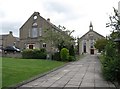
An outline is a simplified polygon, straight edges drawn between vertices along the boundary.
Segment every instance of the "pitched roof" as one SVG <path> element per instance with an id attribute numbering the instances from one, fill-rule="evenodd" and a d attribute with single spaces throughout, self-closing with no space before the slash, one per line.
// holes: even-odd
<path id="1" fill-rule="evenodd" d="M 104 38 L 106 38 L 104 36 L 100 34 L 93 30 L 89 30 L 88 32 L 83 35 L 83 36 L 78 39 L 80 40 L 81 39 L 90 32 L 93 32 Z"/>
<path id="2" fill-rule="evenodd" d="M 68 35 L 58 27 L 52 23 L 41 16 L 39 15 L 41 14 L 38 12 L 34 12 L 28 19 L 20 28 L 20 29 L 28 22 L 31 17 L 35 15 L 39 16 L 41 17 L 40 18 L 50 25 L 51 27 L 60 32 L 64 32 L 65 35 Z M 49 20 L 50 20 L 50 19 L 49 18 Z"/>
<path id="3" fill-rule="evenodd" d="M 39 12 L 34 12 L 28 19 L 20 28 L 21 29 L 29 20 L 32 16 L 36 15 L 40 16 L 40 18 L 50 25 L 57 30 L 60 31 L 60 28 L 59 28 L 53 24 L 49 21 L 48 21 L 44 18 L 42 16 L 41 17 Z"/>
<path id="4" fill-rule="evenodd" d="M 2 34 L 1 36 L 0 34 L 0 39 L 2 39 L 2 40 L 8 36 L 10 34 Z M 12 36 L 18 41 L 19 41 L 19 38 L 17 37 Z"/>

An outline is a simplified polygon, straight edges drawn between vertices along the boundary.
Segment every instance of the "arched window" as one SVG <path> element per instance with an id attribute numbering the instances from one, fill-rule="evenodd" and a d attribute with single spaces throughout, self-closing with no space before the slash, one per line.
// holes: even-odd
<path id="1" fill-rule="evenodd" d="M 38 35 L 37 34 L 38 32 L 36 31 L 38 31 L 36 27 L 33 27 L 32 30 L 32 37 L 37 37 Z"/>
<path id="2" fill-rule="evenodd" d="M 86 53 L 86 41 L 84 39 L 83 46 L 83 52 Z"/>
<path id="3" fill-rule="evenodd" d="M 37 23 L 36 22 L 32 24 L 34 25 L 31 26 L 37 26 Z"/>

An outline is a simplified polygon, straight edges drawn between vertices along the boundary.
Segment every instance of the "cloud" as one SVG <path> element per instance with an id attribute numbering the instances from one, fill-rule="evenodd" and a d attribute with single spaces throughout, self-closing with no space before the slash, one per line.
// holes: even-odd
<path id="1" fill-rule="evenodd" d="M 0 10 L 0 17 L 1 19 L 5 17 L 5 15 L 4 11 Z"/>
<path id="2" fill-rule="evenodd" d="M 99 0 L 101 1 L 93 0 L 1 0 L 0 3 L 0 19 L 3 19 L 1 20 L 0 21 L 0 25 L 3 20 L 2 32 L 7 33 L 11 30 L 18 36 L 19 30 L 18 30 L 20 26 L 25 23 L 25 22 L 31 15 L 34 11 L 38 11 L 42 17 L 46 19 L 49 18 L 51 19 L 51 22 L 57 26 L 60 25 L 64 26 L 70 30 L 77 30 L 74 32 L 76 32 L 74 36 L 81 34 L 83 34 L 89 30 L 89 22 L 92 21 L 94 26 L 94 30 L 103 33 L 101 34 L 105 34 L 108 32 L 102 32 L 105 28 L 104 24 L 106 24 L 107 20 L 106 22 L 107 16 L 106 18 L 106 13 L 111 13 L 113 9 L 111 8 L 115 6 L 116 8 L 118 0 Z M 1 29 L 1 25 L 0 27 Z"/>
<path id="3" fill-rule="evenodd" d="M 50 1 L 52 2 L 45 2 L 45 8 L 47 11 L 61 13 L 69 13 L 70 11 L 70 10 L 69 6 L 66 6 L 65 4 L 54 1 Z"/>
<path id="4" fill-rule="evenodd" d="M 83 18 L 87 15 L 85 15 L 83 8 L 75 6 L 75 4 L 77 4 L 75 1 L 73 5 L 73 2 L 65 0 L 66 1 L 56 0 L 48 0 L 50 1 L 47 0 L 43 2 L 43 7 L 47 15 L 49 14 L 49 18 L 52 18 L 52 21 L 56 23 L 62 23 L 67 22 L 65 23 L 72 21 L 78 20 L 79 18 Z M 77 10 L 82 10 L 80 11 L 79 11 Z M 80 12 L 82 11 L 83 11 L 84 12 Z"/>
<path id="5" fill-rule="evenodd" d="M 2 22 L 2 33 L 4 34 L 8 34 L 10 30 L 11 31 L 12 31 L 14 36 L 18 37 L 19 33 L 19 29 L 21 25 L 21 23 L 19 22 Z"/>

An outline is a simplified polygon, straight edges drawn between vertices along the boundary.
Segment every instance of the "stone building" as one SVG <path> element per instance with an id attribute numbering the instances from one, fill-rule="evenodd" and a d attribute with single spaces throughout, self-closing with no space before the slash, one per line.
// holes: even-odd
<path id="1" fill-rule="evenodd" d="M 23 49 L 39 49 L 44 48 L 49 52 L 51 52 L 51 50 L 53 51 L 57 51 L 57 49 L 54 45 L 53 47 L 52 44 L 55 43 L 50 40 L 49 41 L 44 38 L 48 35 L 54 36 L 53 35 L 52 33 L 51 35 L 51 31 L 52 31 L 56 32 L 53 34 L 58 33 L 59 33 L 65 37 L 65 33 L 59 28 L 55 26 L 55 25 L 51 23 L 49 17 L 47 20 L 42 17 L 39 12 L 34 12 L 27 21 L 23 24 L 19 30 L 20 34 L 20 48 Z"/>
<path id="2" fill-rule="evenodd" d="M 99 51 L 96 49 L 95 50 L 94 43 L 99 39 L 105 38 L 105 37 L 98 33 L 93 30 L 93 26 L 91 22 L 90 21 L 89 31 L 80 38 L 79 38 L 78 42 L 79 46 L 79 54 L 87 53 L 88 54 L 95 54 Z"/>
<path id="3" fill-rule="evenodd" d="M 11 31 L 8 33 L 10 34 L 0 35 L 0 47 L 3 47 L 4 48 L 8 46 L 14 46 L 19 47 L 19 42 L 20 42 L 18 37 L 14 37 L 12 31 Z"/>

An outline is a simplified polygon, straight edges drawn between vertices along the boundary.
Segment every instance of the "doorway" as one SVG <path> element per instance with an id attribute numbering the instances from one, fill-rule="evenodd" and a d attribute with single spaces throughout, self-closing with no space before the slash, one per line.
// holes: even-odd
<path id="1" fill-rule="evenodd" d="M 94 55 L 94 49 L 90 49 L 90 54 L 93 55 Z"/>
<path id="2" fill-rule="evenodd" d="M 31 45 L 33 44 L 29 45 L 29 49 L 33 49 L 33 45 Z"/>

